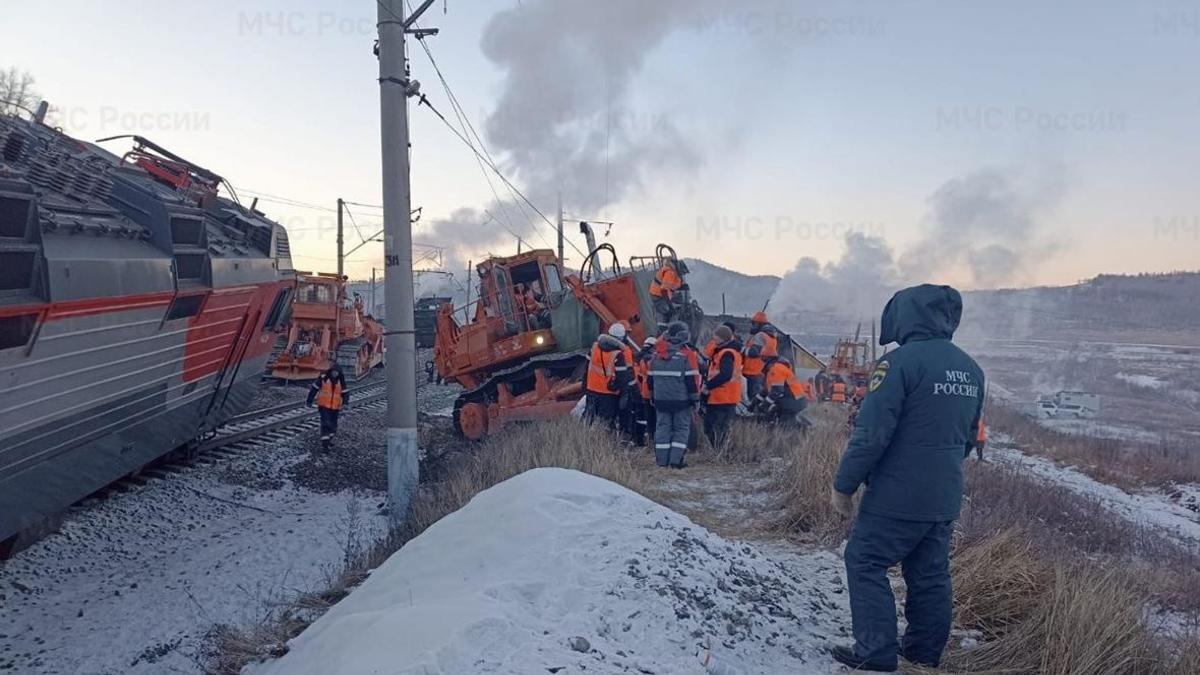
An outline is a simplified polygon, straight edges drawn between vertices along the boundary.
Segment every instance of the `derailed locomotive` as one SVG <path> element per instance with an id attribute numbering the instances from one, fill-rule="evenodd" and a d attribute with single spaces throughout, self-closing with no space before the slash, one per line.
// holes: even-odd
<path id="1" fill-rule="evenodd" d="M 293 277 L 286 231 L 255 209 L 218 195 L 221 177 L 137 136 L 132 149 L 121 157 L 32 120 L 0 115 L 0 555 L 15 544 L 19 534 L 41 525 L 76 501 L 168 453 L 183 449 L 245 407 L 255 390 L 289 300 Z"/>

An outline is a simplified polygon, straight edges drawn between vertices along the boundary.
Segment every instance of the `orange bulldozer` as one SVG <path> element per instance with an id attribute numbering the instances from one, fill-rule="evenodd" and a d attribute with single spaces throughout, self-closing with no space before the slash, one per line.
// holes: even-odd
<path id="1" fill-rule="evenodd" d="M 347 277 L 324 273 L 314 274 L 300 273 L 297 278 L 291 309 L 291 317 L 285 345 L 275 358 L 270 375 L 282 381 L 305 381 L 314 379 L 336 359 L 348 382 L 364 378 L 374 368 L 383 363 L 383 326 L 371 316 L 364 314 L 362 299 L 355 294 L 353 300 L 347 295 Z"/>
<path id="2" fill-rule="evenodd" d="M 660 243 L 654 256 L 630 258 L 630 268 L 623 269 L 611 244 L 601 244 L 587 256 L 578 275 L 563 272 L 558 256 L 550 249 L 531 250 L 511 257 L 493 257 L 477 265 L 479 297 L 460 308 L 445 303 L 438 309 L 434 361 L 439 375 L 464 387 L 454 406 L 454 426 L 465 437 L 476 441 L 510 423 L 544 420 L 568 415 L 583 395 L 582 379 L 594 339 L 613 322 L 625 321 L 629 338 L 639 346 L 648 335 L 657 335 L 659 327 L 649 287 L 657 272 L 669 261 L 684 275 L 687 268 L 670 247 Z M 672 320 L 683 320 L 697 330 L 704 313 L 684 295 Z M 607 269 L 600 261 L 605 255 L 612 258 Z"/>

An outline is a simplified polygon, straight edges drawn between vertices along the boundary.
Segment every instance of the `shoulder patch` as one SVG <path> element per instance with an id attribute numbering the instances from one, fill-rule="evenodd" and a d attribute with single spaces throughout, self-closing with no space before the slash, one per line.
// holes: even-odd
<path id="1" fill-rule="evenodd" d="M 887 361 L 880 361 L 872 372 L 869 380 L 868 387 L 868 392 L 874 392 L 881 386 L 889 371 L 891 364 Z"/>

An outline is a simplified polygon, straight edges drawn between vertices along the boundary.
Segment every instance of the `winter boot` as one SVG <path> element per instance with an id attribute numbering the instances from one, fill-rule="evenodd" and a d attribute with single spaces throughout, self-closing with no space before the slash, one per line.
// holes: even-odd
<path id="1" fill-rule="evenodd" d="M 883 672 L 892 672 L 896 670 L 898 664 L 894 661 L 888 664 L 864 660 L 855 653 L 853 647 L 843 646 L 832 646 L 829 651 L 833 658 L 840 663 L 854 670 L 860 671 Z"/>

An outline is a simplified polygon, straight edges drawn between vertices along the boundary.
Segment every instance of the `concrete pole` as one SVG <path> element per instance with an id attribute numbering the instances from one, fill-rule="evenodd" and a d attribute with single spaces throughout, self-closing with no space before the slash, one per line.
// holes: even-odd
<path id="1" fill-rule="evenodd" d="M 337 273 L 339 278 L 344 275 L 344 242 L 343 217 L 344 201 L 340 198 L 337 199 L 337 235 L 336 239 L 337 247 Z"/>
<path id="2" fill-rule="evenodd" d="M 388 389 L 387 432 L 388 495 L 391 524 L 395 528 L 403 524 L 419 480 L 419 457 L 416 397 L 416 351 L 415 346 L 408 118 L 407 105 L 408 78 L 405 51 L 404 0 L 379 0 L 377 4 L 381 119 L 382 183 L 385 240 L 386 372 Z"/>

